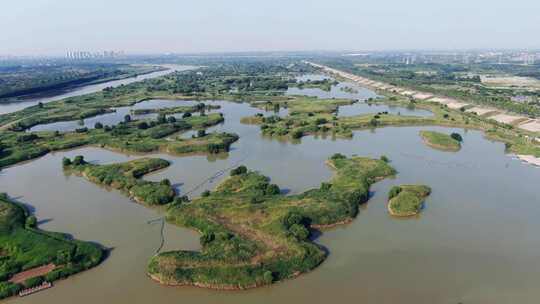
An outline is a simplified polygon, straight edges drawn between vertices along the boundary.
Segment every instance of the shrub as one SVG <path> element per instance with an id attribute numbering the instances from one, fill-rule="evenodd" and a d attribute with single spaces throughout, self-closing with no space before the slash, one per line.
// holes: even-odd
<path id="1" fill-rule="evenodd" d="M 293 139 L 298 139 L 302 138 L 303 134 L 303 132 L 299 130 L 294 130 L 296 131 L 293 131 L 291 135 Z"/>
<path id="2" fill-rule="evenodd" d="M 39 276 L 38 277 L 34 277 L 26 280 L 24 282 L 25 287 L 29 288 L 37 286 L 43 283 L 44 279 L 43 277 Z"/>
<path id="3" fill-rule="evenodd" d="M 183 118 L 187 118 L 192 116 L 192 114 L 188 112 L 184 113 L 182 116 Z"/>
<path id="4" fill-rule="evenodd" d="M 265 190 L 265 194 L 268 195 L 275 195 L 280 194 L 280 187 L 275 184 L 268 184 Z"/>
<path id="5" fill-rule="evenodd" d="M 458 133 L 453 133 L 452 132 L 451 137 L 454 139 L 460 142 L 464 141 L 463 140 L 462 136 Z"/>
<path id="6" fill-rule="evenodd" d="M 163 179 L 160 183 L 161 185 L 170 186 L 171 186 L 171 183 L 169 179 Z"/>
<path id="7" fill-rule="evenodd" d="M 346 156 L 340 153 L 336 153 L 330 158 L 333 160 L 346 159 Z"/>
<path id="8" fill-rule="evenodd" d="M 203 130 L 198 130 L 197 135 L 197 137 L 204 137 L 206 136 L 206 132 L 203 128 Z"/>
<path id="9" fill-rule="evenodd" d="M 17 138 L 17 142 L 21 143 L 28 142 L 32 141 L 39 138 L 38 135 L 37 135 L 33 133 L 29 133 L 31 134 L 26 134 L 18 136 Z"/>
<path id="10" fill-rule="evenodd" d="M 124 122 L 127 123 L 131 122 L 131 120 L 132 120 L 130 115 L 128 114 L 124 116 Z"/>
<path id="11" fill-rule="evenodd" d="M 387 163 L 389 162 L 389 158 L 387 156 L 383 155 L 379 158 L 384 162 Z"/>
<path id="12" fill-rule="evenodd" d="M 398 195 L 401 191 L 402 190 L 401 187 L 397 186 L 394 186 L 390 189 L 389 194 L 389 199 L 391 199 Z"/>
<path id="13" fill-rule="evenodd" d="M 322 184 L 321 182 L 321 186 L 320 189 L 324 191 L 326 191 L 330 190 L 330 189 L 332 185 L 330 183 L 324 182 Z"/>
<path id="14" fill-rule="evenodd" d="M 307 240 L 310 234 L 309 230 L 304 226 L 300 224 L 294 224 L 289 228 L 289 232 L 297 239 L 302 241 Z"/>
<path id="15" fill-rule="evenodd" d="M 165 114 L 158 114 L 157 119 L 157 123 L 159 124 L 163 124 L 167 122 L 167 120 Z"/>
<path id="16" fill-rule="evenodd" d="M 205 246 L 212 242 L 215 238 L 215 237 L 214 233 L 209 232 L 211 233 L 203 233 L 200 238 L 200 243 L 204 246 Z"/>
<path id="17" fill-rule="evenodd" d="M 29 228 L 35 228 L 37 225 L 37 220 L 35 216 L 33 215 L 26 218 L 25 226 Z"/>
<path id="18" fill-rule="evenodd" d="M 69 166 L 72 164 L 71 160 L 69 158 L 65 157 L 63 157 L 62 163 L 64 167 Z"/>
<path id="19" fill-rule="evenodd" d="M 95 129 L 101 129 L 103 128 L 103 124 L 99 122 L 96 122 L 94 126 Z"/>
<path id="20" fill-rule="evenodd" d="M 239 175 L 247 173 L 248 170 L 246 166 L 242 165 L 232 170 L 231 171 L 230 175 L 233 176 Z"/>
<path id="21" fill-rule="evenodd" d="M 147 122 L 143 121 L 137 124 L 137 128 L 140 129 L 144 130 L 149 128 L 149 126 Z"/>
<path id="22" fill-rule="evenodd" d="M 79 155 L 75 157 L 73 161 L 73 165 L 77 166 L 85 164 L 85 161 L 83 156 L 81 155 Z"/>
<path id="23" fill-rule="evenodd" d="M 84 128 L 78 128 L 74 131 L 77 133 L 85 133 L 89 130 L 88 129 L 87 127 L 82 127 Z"/>
<path id="24" fill-rule="evenodd" d="M 177 197 L 174 199 L 174 204 L 180 205 L 181 204 L 187 202 L 189 202 L 189 199 L 187 195 L 183 195 L 185 196 Z"/>
<path id="25" fill-rule="evenodd" d="M 211 195 L 209 194 L 211 194 L 209 190 L 204 190 L 206 191 L 202 192 L 201 196 L 203 197 L 207 197 Z"/>
<path id="26" fill-rule="evenodd" d="M 170 123 L 175 123 L 177 121 L 175 117 L 173 116 L 169 116 L 168 118 L 167 116 L 167 121 Z"/>

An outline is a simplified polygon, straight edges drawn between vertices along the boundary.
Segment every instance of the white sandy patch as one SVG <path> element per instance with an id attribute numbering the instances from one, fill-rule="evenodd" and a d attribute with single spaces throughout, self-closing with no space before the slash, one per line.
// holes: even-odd
<path id="1" fill-rule="evenodd" d="M 532 132 L 540 132 L 540 120 L 532 120 L 518 126 L 521 129 L 526 130 Z"/>
<path id="2" fill-rule="evenodd" d="M 424 100 L 428 99 L 432 97 L 433 97 L 433 95 L 428 93 L 418 93 L 412 96 L 416 99 L 423 100 Z"/>
<path id="3" fill-rule="evenodd" d="M 483 115 L 490 113 L 496 114 L 497 110 L 496 109 L 479 107 L 474 107 L 467 110 L 465 111 L 471 113 L 473 112 L 480 116 Z"/>
<path id="4" fill-rule="evenodd" d="M 481 81 L 486 84 L 494 86 L 503 86 L 507 87 L 514 86 L 522 87 L 539 88 L 540 86 L 540 80 L 533 78 L 529 77 L 511 76 L 499 76 L 495 77 L 481 76 Z"/>
<path id="5" fill-rule="evenodd" d="M 523 161 L 527 163 L 532 164 L 536 166 L 540 166 L 540 158 L 534 157 L 536 156 L 528 155 L 517 155 L 518 158 Z"/>
<path id="6" fill-rule="evenodd" d="M 429 100 L 431 101 L 443 104 L 448 104 L 453 102 L 457 102 L 456 100 L 448 98 L 442 97 L 434 97 Z"/>
<path id="7" fill-rule="evenodd" d="M 464 107 L 469 105 L 469 104 L 457 102 L 451 102 L 447 104 L 448 108 L 453 109 L 460 109 Z"/>
<path id="8" fill-rule="evenodd" d="M 416 94 L 416 92 L 412 91 L 404 91 L 400 93 L 401 95 L 408 96 L 412 96 Z"/>
<path id="9" fill-rule="evenodd" d="M 525 117 L 511 115 L 505 114 L 496 114 L 498 115 L 491 116 L 490 119 L 492 119 L 496 121 L 501 123 L 512 124 L 512 123 L 522 119 Z"/>

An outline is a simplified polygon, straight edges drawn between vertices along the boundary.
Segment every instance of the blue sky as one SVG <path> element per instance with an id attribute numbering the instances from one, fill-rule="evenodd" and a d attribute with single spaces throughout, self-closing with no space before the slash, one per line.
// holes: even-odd
<path id="1" fill-rule="evenodd" d="M 129 53 L 305 50 L 375 50 L 408 49 L 515 48 L 540 48 L 540 0 L 454 0 L 450 1 L 422 0 L 377 0 L 371 1 L 349 0 L 274 0 L 270 1 L 224 0 L 128 0 L 2 0 L 0 7 L 0 54 L 63 54 L 68 50 L 124 50 Z"/>

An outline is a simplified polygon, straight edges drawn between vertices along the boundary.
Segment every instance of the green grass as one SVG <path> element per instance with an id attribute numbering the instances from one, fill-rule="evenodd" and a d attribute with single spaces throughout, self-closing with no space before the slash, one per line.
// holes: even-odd
<path id="1" fill-rule="evenodd" d="M 422 138 L 425 144 L 435 149 L 445 151 L 453 151 L 453 152 L 461 150 L 461 143 L 457 140 L 453 138 L 449 135 L 444 133 L 433 131 L 420 131 L 420 135 Z"/>
<path id="2" fill-rule="evenodd" d="M 431 188 L 427 186 L 423 185 L 401 185 L 399 186 L 395 186 L 390 190 L 389 195 L 388 210 L 392 215 L 397 216 L 403 216 L 401 217 L 412 216 L 418 214 L 422 208 L 424 199 L 431 193 Z"/>
<path id="3" fill-rule="evenodd" d="M 11 296 L 22 287 L 8 282 L 9 278 L 19 272 L 50 263 L 54 263 L 59 267 L 44 277 L 50 282 L 90 268 L 100 263 L 103 258 L 103 250 L 97 245 L 91 243 L 74 240 L 63 234 L 43 231 L 27 224 L 30 215 L 24 206 L 13 201 L 5 194 L 0 194 L 0 298 Z"/>

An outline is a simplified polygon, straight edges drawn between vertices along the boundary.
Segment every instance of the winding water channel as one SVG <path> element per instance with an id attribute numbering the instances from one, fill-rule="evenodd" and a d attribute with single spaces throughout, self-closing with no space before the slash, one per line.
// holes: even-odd
<path id="1" fill-rule="evenodd" d="M 354 132 L 353 139 L 338 139 L 309 136 L 296 143 L 262 137 L 258 127 L 240 124 L 241 117 L 263 112 L 246 104 L 218 101 L 226 122 L 210 129 L 236 132 L 241 137 L 229 153 L 212 157 L 202 156 L 177 157 L 161 154 L 150 155 L 172 161 L 171 167 L 147 177 L 151 180 L 170 179 L 181 193 L 190 192 L 194 196 L 217 185 L 227 174 L 218 175 L 200 187 L 201 183 L 225 168 L 242 163 L 271 177 L 272 181 L 290 193 L 297 193 L 318 185 L 333 175 L 323 162 L 334 153 L 378 157 L 383 154 L 388 156 L 399 173 L 395 178 L 374 184 L 372 199 L 363 206 L 357 219 L 350 224 L 324 232 L 316 241 L 329 249 L 330 256 L 318 269 L 299 278 L 264 288 L 240 292 L 221 292 L 189 287 L 174 288 L 158 285 L 145 276 L 146 263 L 159 246 L 161 225 L 147 222 L 160 216 L 159 210 L 151 210 L 132 202 L 118 191 L 107 191 L 77 176 L 65 176 L 61 168 L 61 157 L 82 154 L 88 160 L 98 163 L 113 163 L 141 157 L 121 154 L 91 147 L 50 154 L 37 160 L 0 171 L 0 190 L 33 207 L 43 229 L 72 233 L 78 239 L 94 241 L 113 249 L 109 257 L 98 267 L 57 283 L 54 288 L 28 297 L 8 300 L 13 303 L 172 303 L 423 303 L 537 303 L 540 293 L 537 286 L 540 279 L 540 225 L 539 170 L 504 154 L 504 145 L 484 139 L 481 132 L 439 127 L 394 127 Z M 385 212 L 389 187 L 403 183 L 422 183 L 430 185 L 433 190 L 421 215 L 410 219 L 394 219 Z M 420 130 L 456 131 L 463 135 L 464 143 L 461 151 L 454 153 L 436 151 L 424 146 L 418 134 Z M 354 96 L 362 102 L 340 110 L 340 115 L 385 111 L 410 115 L 431 115 L 423 111 L 378 105 L 370 106 L 362 101 L 377 95 L 361 88 Z M 198 234 L 192 231 L 165 225 L 165 249 L 199 249 Z M 340 96 L 344 92 L 334 87 L 331 92 L 309 89 L 314 94 Z M 144 107 L 167 103 L 179 105 L 187 102 L 149 101 Z M 69 126 L 51 124 L 46 129 L 69 130 Z M 295 89 L 288 94 L 304 94 Z"/>

